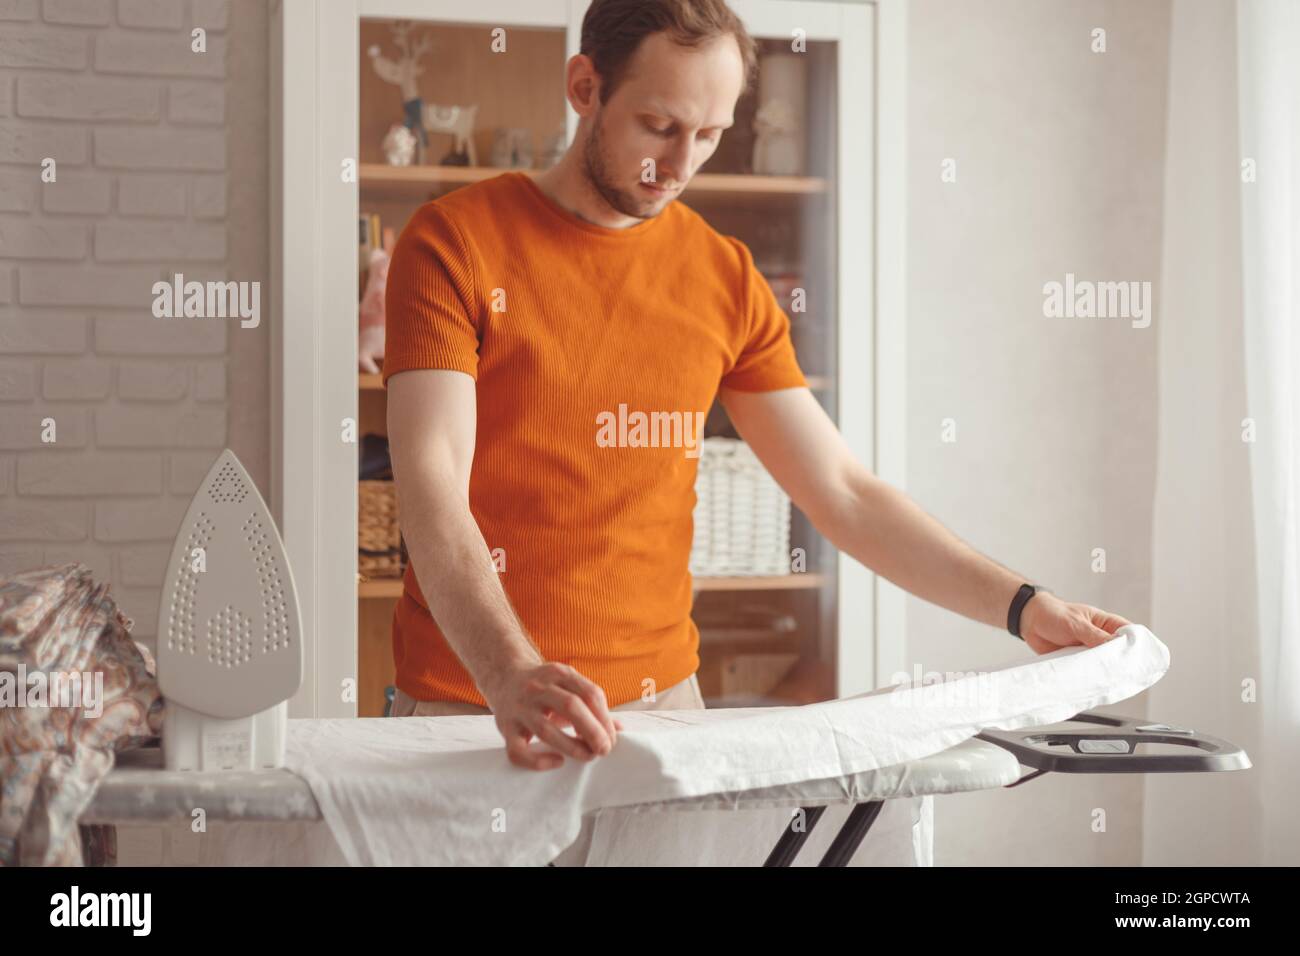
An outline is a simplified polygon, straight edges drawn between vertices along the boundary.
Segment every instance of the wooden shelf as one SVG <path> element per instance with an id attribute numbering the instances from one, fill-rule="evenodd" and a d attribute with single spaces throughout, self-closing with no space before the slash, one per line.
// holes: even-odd
<path id="1" fill-rule="evenodd" d="M 819 573 L 793 573 L 789 574 L 765 576 L 697 577 L 692 579 L 693 591 L 729 591 L 811 589 L 819 588 L 828 582 L 827 576 Z"/>
<path id="2" fill-rule="evenodd" d="M 694 591 L 730 591 L 812 589 L 818 588 L 827 583 L 826 575 L 815 573 L 799 573 L 795 574 L 764 576 L 696 577 L 692 581 Z M 403 584 L 401 579 L 374 579 L 358 583 L 358 599 L 394 599 L 401 597 Z"/>
<path id="3" fill-rule="evenodd" d="M 389 195 L 417 195 L 442 186 L 454 186 L 475 182 L 513 171 L 535 177 L 544 171 L 536 169 L 511 170 L 493 167 L 421 166 L 398 167 L 380 163 L 364 163 L 359 166 L 361 190 Z M 826 178 L 818 177 L 699 173 L 691 181 L 684 192 L 694 195 L 725 194 L 749 194 L 759 196 L 789 196 L 826 194 L 829 187 Z"/>
<path id="4" fill-rule="evenodd" d="M 401 597 L 404 582 L 399 578 L 393 579 L 373 579 L 368 581 L 358 582 L 358 599 L 395 599 Z"/>

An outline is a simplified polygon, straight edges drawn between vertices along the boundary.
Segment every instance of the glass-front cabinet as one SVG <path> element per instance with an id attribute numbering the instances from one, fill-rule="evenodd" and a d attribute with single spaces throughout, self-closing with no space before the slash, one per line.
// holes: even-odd
<path id="1" fill-rule="evenodd" d="M 876 158 L 874 150 L 874 6 L 732 0 L 759 46 L 759 72 L 735 111 L 735 124 L 680 198 L 720 232 L 743 240 L 788 318 L 797 358 L 813 393 L 867 467 L 876 465 L 874 241 Z M 356 322 L 365 326 L 370 263 L 422 203 L 510 168 L 534 175 L 553 164 L 573 136 L 577 119 L 565 102 L 562 84 L 566 59 L 577 50 L 584 1 L 479 3 L 471 16 L 462 3 L 350 0 L 357 13 L 351 56 L 356 75 Z M 700 685 L 709 706 L 753 706 L 809 703 L 875 687 L 876 579 L 867 569 L 838 552 L 764 474 L 733 483 L 735 500 L 712 494 L 710 520 L 696 522 L 697 551 L 726 549 L 700 536 L 730 534 L 733 553 L 760 542 L 764 555 L 739 554 L 722 574 L 707 560 L 694 578 L 693 616 L 700 632 Z M 385 394 L 378 374 L 355 371 L 358 435 L 356 647 L 358 716 L 380 716 L 393 675 L 390 627 L 406 555 L 395 529 L 386 459 Z M 705 438 L 740 439 L 719 402 L 706 419 Z"/>

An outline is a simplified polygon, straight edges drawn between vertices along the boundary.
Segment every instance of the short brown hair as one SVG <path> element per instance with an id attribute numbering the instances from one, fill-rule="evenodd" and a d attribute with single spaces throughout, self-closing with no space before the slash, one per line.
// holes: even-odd
<path id="1" fill-rule="evenodd" d="M 606 103 L 623 77 L 628 63 L 643 39 L 650 34 L 666 31 L 674 42 L 682 46 L 695 47 L 711 39 L 727 35 L 733 36 L 739 48 L 744 68 L 744 89 L 748 88 L 756 68 L 757 48 L 738 16 L 729 8 L 724 0 L 593 0 L 584 17 L 581 31 L 580 52 L 590 58 L 602 79 L 600 101 Z"/>

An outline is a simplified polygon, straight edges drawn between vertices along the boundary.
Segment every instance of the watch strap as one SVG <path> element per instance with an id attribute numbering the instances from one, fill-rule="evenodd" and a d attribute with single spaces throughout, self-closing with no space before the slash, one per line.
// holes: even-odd
<path id="1" fill-rule="evenodd" d="M 1020 633 L 1020 619 L 1023 608 L 1038 591 L 1047 589 L 1039 586 L 1024 583 L 1020 588 L 1010 604 L 1008 615 L 1007 628 L 1010 633 L 1023 641 L 1024 639 Z"/>

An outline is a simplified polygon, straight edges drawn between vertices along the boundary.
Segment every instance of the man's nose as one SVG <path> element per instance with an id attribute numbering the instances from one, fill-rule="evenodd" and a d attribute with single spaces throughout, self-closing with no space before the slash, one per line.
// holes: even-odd
<path id="1" fill-rule="evenodd" d="M 657 181 L 660 185 L 669 183 L 680 185 L 685 182 L 691 168 L 692 146 L 690 140 L 680 141 L 675 141 L 670 151 L 662 157 L 658 167 Z"/>

